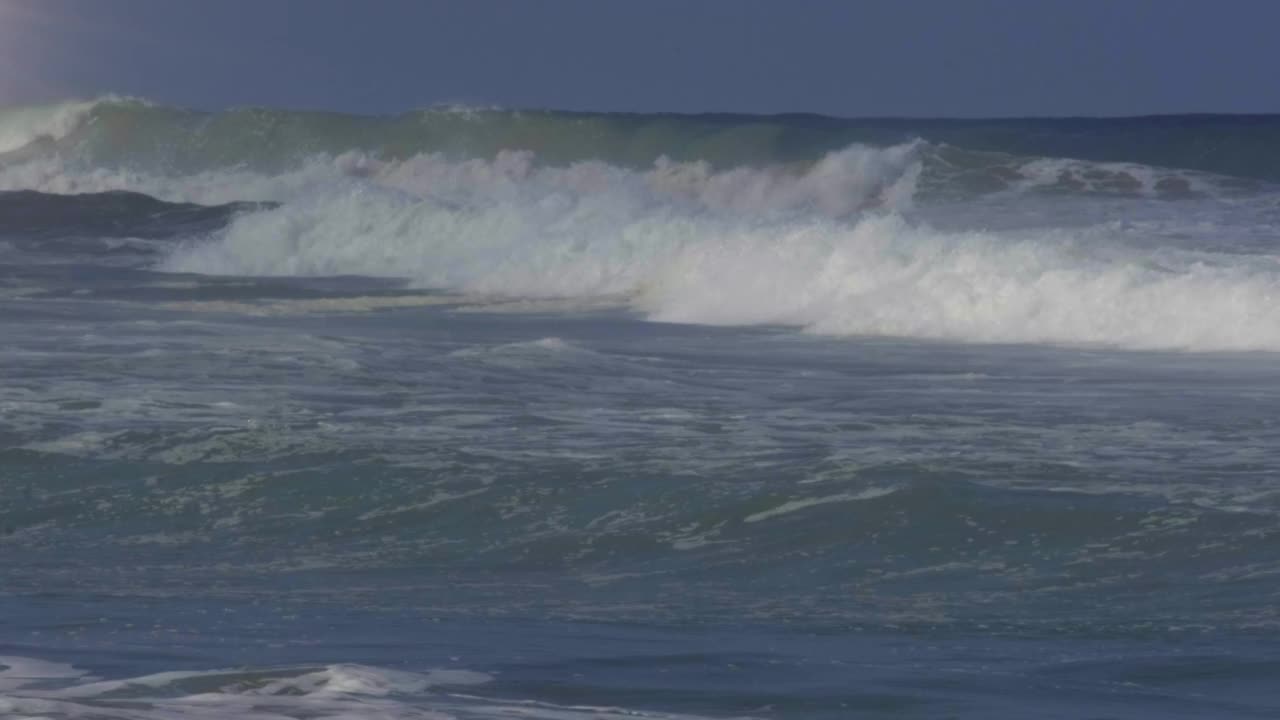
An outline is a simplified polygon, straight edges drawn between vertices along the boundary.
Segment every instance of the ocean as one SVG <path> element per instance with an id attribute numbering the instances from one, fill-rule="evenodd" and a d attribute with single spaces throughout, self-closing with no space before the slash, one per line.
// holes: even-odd
<path id="1" fill-rule="evenodd" d="M 1280 705 L 1280 116 L 934 120 L 725 115 L 599 114 L 456 107 L 377 117 L 263 108 L 205 112 L 108 97 L 91 102 L 0 110 L 0 717 L 103 720 L 900 718 L 1274 718 Z"/>

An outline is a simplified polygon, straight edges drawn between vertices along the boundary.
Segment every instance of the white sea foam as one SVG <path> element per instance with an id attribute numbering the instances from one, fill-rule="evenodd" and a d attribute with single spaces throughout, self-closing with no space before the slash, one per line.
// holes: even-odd
<path id="1" fill-rule="evenodd" d="M 610 707 L 557 705 L 527 700 L 492 700 L 461 692 L 493 680 L 488 674 L 464 670 L 438 670 L 416 673 L 349 664 L 310 668 L 198 672 L 169 672 L 122 680 L 76 682 L 83 674 L 67 666 L 20 658 L 0 658 L 0 663 L 13 666 L 0 674 L 25 673 L 42 684 L 0 684 L 0 718 L 101 718 L 105 720 L 211 720 L 232 717 L 252 720 L 377 718 L 384 720 L 477 720 L 495 718 L 526 718 L 532 720 L 610 720 L 626 718 L 693 719 L 686 716 Z"/>
<path id="2" fill-rule="evenodd" d="M 752 514 L 744 518 L 744 522 L 753 523 L 827 504 L 853 502 L 882 497 L 896 492 L 898 488 L 892 487 L 878 488 L 874 487 L 857 493 L 842 493 L 824 496 L 799 499 L 786 502 L 767 510 Z"/>
<path id="3" fill-rule="evenodd" d="M 553 301 L 571 306 L 629 305 L 655 320 L 712 324 L 783 324 L 835 335 L 881 335 L 983 342 L 1091 344 L 1135 349 L 1280 350 L 1280 264 L 1260 240 L 1248 252 L 1194 252 L 1134 237 L 1140 218 L 1121 226 L 1105 217 L 1091 226 L 955 231 L 907 217 L 921 165 L 918 142 L 887 148 L 850 146 L 807 168 L 768 167 L 715 170 L 706 164 L 661 160 L 643 172 L 589 160 L 560 167 L 539 165 L 528 151 L 504 151 L 489 159 L 454 161 L 435 153 L 392 162 L 357 153 L 315 158 L 286 173 L 271 176 L 237 169 L 173 178 L 111 170 L 72 173 L 51 157 L 0 170 L 0 188 L 33 187 L 51 192 L 132 189 L 174 201 L 221 202 L 239 199 L 284 201 L 283 208 L 241 216 L 218 238 L 188 244 L 162 262 L 162 269 L 207 274 L 309 276 L 350 274 L 406 278 L 418 287 L 454 291 L 482 301 Z M 1196 237 L 1212 237 L 1214 230 L 1199 216 L 1186 229 Z M 1059 165 L 1045 160 L 1042 176 L 1061 172 Z M 1178 227 L 1165 227 L 1161 236 L 1178 236 Z"/>
<path id="4" fill-rule="evenodd" d="M 1213 350 L 1280 350 L 1280 264 L 1275 256 L 1181 251 L 1130 246 L 1112 224 L 1081 229 L 945 232 L 891 211 L 905 203 L 912 178 L 903 147 L 884 152 L 891 158 L 867 159 L 878 151 L 857 148 L 812 171 L 784 183 L 771 171 L 739 170 L 717 174 L 695 168 L 635 173 L 599 164 L 536 170 L 518 152 L 487 162 L 450 163 L 424 158 L 425 168 L 375 169 L 387 184 L 310 196 L 270 212 L 241 217 L 218 240 L 186 247 L 166 260 L 164 269 L 200 273 L 265 275 L 355 274 L 409 278 L 415 285 L 493 297 L 526 298 L 622 298 L 654 320 L 714 324 L 784 324 L 828 334 L 881 335 L 987 342 L 1085 343 L 1130 348 Z M 819 190 L 833 173 L 857 201 L 843 206 Z M 888 205 L 888 209 L 849 214 L 870 204 Z"/>
<path id="5" fill-rule="evenodd" d="M 70 665 L 17 656 L 0 656 L 0 692 L 9 692 L 23 688 L 59 680 L 66 681 L 81 679 L 88 674 Z"/>
<path id="6" fill-rule="evenodd" d="M 648 171 L 633 171 L 598 161 L 582 161 L 564 167 L 539 165 L 532 151 L 504 150 L 492 158 L 455 161 L 440 153 L 427 153 L 399 161 L 384 161 L 362 152 L 314 156 L 286 172 L 268 174 L 242 169 L 216 169 L 188 175 L 170 176 L 116 167 L 85 169 L 55 154 L 0 167 L 0 190 L 34 190 L 57 194 L 88 193 L 124 190 L 144 193 L 166 201 L 219 204 L 242 200 L 290 202 L 310 197 L 375 189 L 455 203 L 469 203 L 478 200 L 544 202 L 559 196 L 624 191 L 650 202 L 676 202 L 701 207 L 750 211 L 812 209 L 831 215 L 845 215 L 870 206 L 900 208 L 909 205 L 920 170 L 920 142 L 879 149 L 856 145 L 829 154 L 807 169 L 775 167 L 714 170 L 705 162 L 676 162 L 660 157 Z"/>
<path id="7" fill-rule="evenodd" d="M 1022 179 L 1012 183 L 1011 188 L 1018 191 L 1033 190 L 1040 188 L 1076 188 L 1095 193 L 1114 193 L 1155 197 L 1165 193 L 1192 193 L 1214 195 L 1224 189 L 1218 186 L 1222 178 L 1207 173 L 1148 166 L 1134 163 L 1112 162 L 1093 162 L 1064 158 L 1030 158 L 1016 164 L 1016 173 Z"/>

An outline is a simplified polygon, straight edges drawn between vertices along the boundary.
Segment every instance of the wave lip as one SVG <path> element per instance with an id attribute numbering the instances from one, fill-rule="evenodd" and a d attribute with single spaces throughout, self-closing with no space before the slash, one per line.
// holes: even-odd
<path id="1" fill-rule="evenodd" d="M 0 108 L 0 155 L 21 149 L 40 140 L 55 142 L 64 138 L 76 130 L 88 119 L 95 108 L 103 101 L 72 101 L 52 105 L 9 108 Z"/>

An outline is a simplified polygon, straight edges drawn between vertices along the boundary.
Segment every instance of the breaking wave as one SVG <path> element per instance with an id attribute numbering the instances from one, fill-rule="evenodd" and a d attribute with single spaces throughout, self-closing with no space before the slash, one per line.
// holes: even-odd
<path id="1" fill-rule="evenodd" d="M 41 143 L 55 143 L 85 125 L 96 109 L 114 103 L 115 99 L 96 102 L 69 102 L 46 106 L 0 108 L 0 155 Z"/>
<path id="2" fill-rule="evenodd" d="M 536 166 L 528 153 L 501 153 L 492 161 L 451 162 L 435 155 L 389 164 L 349 156 L 348 172 L 377 180 L 302 197 L 277 209 L 238 217 L 216 239 L 188 244 L 164 260 L 163 270 L 204 274 L 301 276 L 356 275 L 406 278 L 413 286 L 503 297 L 548 298 L 614 297 L 656 320 L 716 324 L 783 324 L 822 333 L 896 336 L 988 342 L 1090 343 L 1130 348 L 1218 350 L 1280 349 L 1280 263 L 1271 255 L 1227 253 L 1203 249 L 1134 247 L 1123 224 L 1005 230 L 944 230 L 905 215 L 918 182 L 920 145 L 910 144 L 879 149 L 857 145 L 828 155 L 800 174 L 742 168 L 717 172 L 702 164 L 662 163 L 643 173 L 592 161 L 563 168 Z"/>
<path id="3" fill-rule="evenodd" d="M 782 324 L 814 332 L 992 342 L 1085 343 L 1127 348 L 1215 350 L 1280 350 L 1280 262 L 1275 254 L 1277 169 L 1256 158 L 1280 133 L 1276 118 L 1195 117 L 1106 120 L 955 121 L 845 120 L 809 116 L 629 115 L 454 109 L 375 117 L 260 109 L 207 113 L 120 99 L 0 112 L 0 191 L 29 191 L 2 198 L 22 242 L 52 248 L 51 235 L 186 238 L 179 245 L 145 246 L 140 253 L 162 253 L 159 270 L 212 275 L 322 276 L 355 275 L 405 279 L 413 286 L 502 298 L 611 300 L 655 320 L 717 324 Z M 69 207 L 49 200 L 49 194 L 88 193 Z M 1214 151 L 1197 154 L 1197 132 L 1216 138 Z"/>

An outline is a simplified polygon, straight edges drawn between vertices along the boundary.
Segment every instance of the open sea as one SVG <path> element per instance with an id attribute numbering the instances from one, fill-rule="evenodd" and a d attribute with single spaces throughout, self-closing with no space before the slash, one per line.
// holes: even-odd
<path id="1" fill-rule="evenodd" d="M 851 120 L 812 116 L 594 114 L 451 107 L 380 117 L 256 108 L 209 113 L 112 98 L 0 111 L 0 717 L 90 720 L 480 720 L 968 718 L 1280 718 L 1280 116 L 1188 116 L 1111 119 Z"/>

